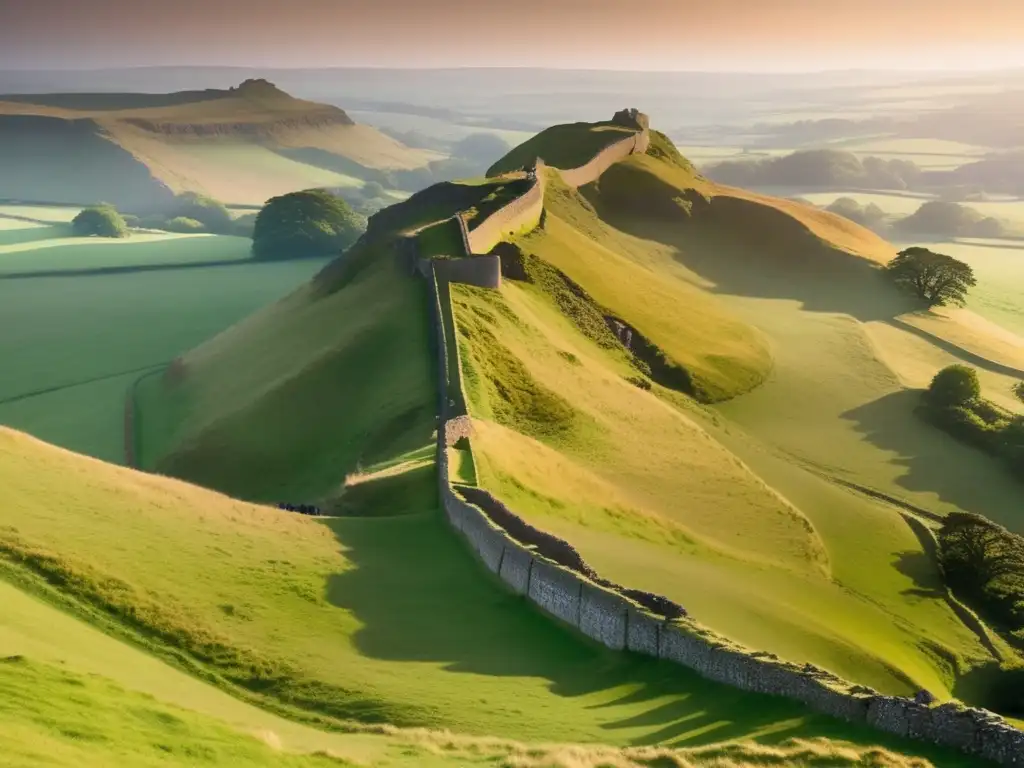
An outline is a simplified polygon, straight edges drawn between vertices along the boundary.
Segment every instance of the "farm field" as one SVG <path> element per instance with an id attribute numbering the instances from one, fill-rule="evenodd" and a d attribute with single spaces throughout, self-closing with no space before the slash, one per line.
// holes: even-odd
<path id="1" fill-rule="evenodd" d="M 54 443 L 115 462 L 123 461 L 123 407 L 128 385 L 149 368 L 165 365 L 173 358 L 308 279 L 323 263 L 315 261 L 247 263 L 249 240 L 215 236 L 137 235 L 121 240 L 59 238 L 0 245 L 0 341 L 0 353 L 5 361 L 5 374 L 0 389 L 0 423 L 22 429 Z M 168 264 L 197 265 L 190 269 L 62 275 L 61 271 Z M 49 230 L 27 224 L 28 229 L 0 229 L 0 244 L 6 235 Z M 10 278 L 16 272 L 46 272 L 49 276 Z M 205 261 L 237 261 L 229 266 L 201 266 Z"/>
<path id="2" fill-rule="evenodd" d="M 349 114 L 356 120 L 378 128 L 406 132 L 416 132 L 440 141 L 453 142 L 475 133 L 487 133 L 495 135 L 504 140 L 512 146 L 522 143 L 535 134 L 530 132 L 499 129 L 450 122 L 431 117 L 394 112 L 387 112 L 364 110 L 348 110 Z"/>

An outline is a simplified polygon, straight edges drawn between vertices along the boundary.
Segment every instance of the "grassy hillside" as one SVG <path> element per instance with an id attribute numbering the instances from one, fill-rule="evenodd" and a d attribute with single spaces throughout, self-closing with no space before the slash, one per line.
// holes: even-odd
<path id="1" fill-rule="evenodd" d="M 161 368 L 177 356 L 308 279 L 323 263 L 306 261 L 255 264 L 248 261 L 250 241 L 242 238 L 217 236 L 137 235 L 122 240 L 67 238 L 66 225 L 27 222 L 25 218 L 58 218 L 70 209 L 35 210 L 9 206 L 2 210 L 21 219 L 0 218 L 0 322 L 8 331 L 0 336 L 0 354 L 5 362 L 0 392 L 0 422 L 69 448 L 115 462 L 124 460 L 123 429 L 125 395 L 132 383 L 147 370 Z"/>
<path id="2" fill-rule="evenodd" d="M 635 129 L 609 122 L 597 123 L 576 123 L 552 126 L 526 140 L 489 168 L 486 175 L 493 176 L 521 168 L 540 157 L 550 165 L 568 169 L 578 167 L 586 163 L 607 146 L 635 133 Z"/>
<path id="3" fill-rule="evenodd" d="M 158 95 L 142 94 L 82 94 L 0 97 L 0 159 L 6 172 L 0 178 L 0 198 L 91 204 L 102 199 L 130 209 L 161 208 L 174 192 L 195 191 L 234 203 L 261 204 L 270 196 L 313 186 L 358 187 L 375 172 L 408 170 L 426 166 L 437 155 L 409 148 L 368 126 L 358 125 L 336 107 L 295 99 L 263 81 L 250 81 L 232 90 Z"/>
<path id="4" fill-rule="evenodd" d="M 5 524 L 0 539 L 5 559 L 54 580 L 104 622 L 122 622 L 151 652 L 204 669 L 249 698 L 272 697 L 284 711 L 297 707 L 337 717 L 410 726 L 455 727 L 466 733 L 542 741 L 596 741 L 622 744 L 671 743 L 692 746 L 748 737 L 772 745 L 792 736 L 840 738 L 867 745 L 885 739 L 808 713 L 790 702 L 745 694 L 697 679 L 685 671 L 596 648 L 557 626 L 491 582 L 433 509 L 391 518 L 315 520 L 241 502 L 179 482 L 106 465 L 5 430 L 0 433 L 0 477 L 5 496 Z M 43 643 L 63 644 L 63 637 L 47 634 Z"/>

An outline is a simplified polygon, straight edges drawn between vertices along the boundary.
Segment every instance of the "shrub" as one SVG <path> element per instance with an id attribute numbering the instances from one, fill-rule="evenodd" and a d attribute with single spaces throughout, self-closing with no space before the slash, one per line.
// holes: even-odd
<path id="1" fill-rule="evenodd" d="M 967 366 L 956 364 L 947 367 L 938 372 L 931 382 L 926 394 L 926 401 L 931 405 L 937 407 L 952 407 L 963 406 L 976 400 L 980 395 L 980 385 L 975 370 Z"/>
<path id="2" fill-rule="evenodd" d="M 186 233 L 200 233 L 208 231 L 204 224 L 197 220 L 183 216 L 179 216 L 168 221 L 165 225 L 166 230 L 171 232 Z"/>
<path id="3" fill-rule="evenodd" d="M 114 207 L 106 204 L 95 206 L 83 209 L 72 221 L 72 228 L 75 235 L 88 237 L 93 236 L 115 238 L 128 237 L 128 228 L 123 218 Z"/>
<path id="4" fill-rule="evenodd" d="M 360 218 L 345 201 L 322 190 L 308 190 L 286 194 L 270 199 L 256 217 L 253 234 L 253 256 L 258 259 L 285 259 L 336 255 L 349 246 L 359 237 L 362 229 Z"/>
<path id="5" fill-rule="evenodd" d="M 141 226 L 142 222 L 141 218 L 137 216 L 128 214 L 123 214 L 122 218 L 128 228 L 137 228 Z"/>
<path id="6" fill-rule="evenodd" d="M 174 220 L 181 218 L 187 218 L 201 223 L 205 231 L 221 234 L 230 234 L 234 232 L 235 223 L 229 211 L 221 202 L 209 197 L 193 192 L 185 192 L 176 196 L 170 218 Z"/>
<path id="7" fill-rule="evenodd" d="M 1013 394 L 1020 400 L 1024 403 L 1024 381 L 1020 381 L 1015 384 L 1012 389 Z"/>
<path id="8" fill-rule="evenodd" d="M 369 199 L 380 198 L 385 197 L 386 192 L 382 184 L 376 181 L 366 181 L 361 189 L 361 193 L 364 198 Z"/>

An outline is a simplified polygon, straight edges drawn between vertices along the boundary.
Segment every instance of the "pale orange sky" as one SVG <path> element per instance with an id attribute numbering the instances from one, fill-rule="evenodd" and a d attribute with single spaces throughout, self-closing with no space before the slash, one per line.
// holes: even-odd
<path id="1" fill-rule="evenodd" d="M 942 68 L 947 69 L 1024 66 L 1024 0 L 646 0 L 637 3 L 620 0 L 287 0 L 0 0 L 0 66 L 18 68 L 166 64 L 229 64 L 263 66 L 531 66 L 681 70 L 722 69 Z"/>

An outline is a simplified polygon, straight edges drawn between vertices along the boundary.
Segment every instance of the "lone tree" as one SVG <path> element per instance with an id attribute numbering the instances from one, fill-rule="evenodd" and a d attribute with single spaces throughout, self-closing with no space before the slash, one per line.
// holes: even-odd
<path id="1" fill-rule="evenodd" d="M 900 252 L 886 267 L 888 273 L 899 287 L 917 296 L 926 302 L 929 307 L 951 304 L 962 306 L 966 303 L 966 295 L 969 288 L 977 285 L 971 266 L 947 255 L 933 252 L 923 247 L 910 247 Z"/>
<path id="2" fill-rule="evenodd" d="M 930 405 L 942 408 L 963 406 L 976 400 L 980 395 L 980 386 L 975 369 L 964 365 L 954 364 L 943 369 L 936 374 L 932 380 L 926 394 L 926 399 Z"/>
<path id="3" fill-rule="evenodd" d="M 288 259 L 334 255 L 351 245 L 359 236 L 363 227 L 361 219 L 345 201 L 323 190 L 314 189 L 290 193 L 270 199 L 258 214 L 254 225 L 252 253 L 255 259 Z"/>
<path id="4" fill-rule="evenodd" d="M 116 238 L 127 237 L 129 233 L 126 222 L 113 206 L 105 204 L 84 208 L 72 221 L 72 228 L 75 235 L 84 237 L 93 236 Z"/>

